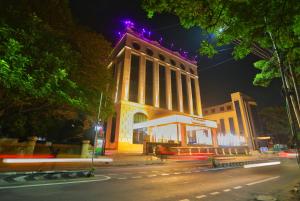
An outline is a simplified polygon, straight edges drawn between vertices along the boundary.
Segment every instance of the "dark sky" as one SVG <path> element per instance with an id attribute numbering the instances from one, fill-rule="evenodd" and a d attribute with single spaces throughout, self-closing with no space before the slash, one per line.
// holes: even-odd
<path id="1" fill-rule="evenodd" d="M 164 14 L 155 15 L 152 19 L 148 19 L 146 13 L 141 7 L 141 0 L 91 0 L 87 1 L 79 0 L 71 0 L 71 8 L 74 16 L 79 23 L 88 27 L 104 35 L 106 39 L 110 41 L 114 44 L 117 40 L 117 32 L 122 30 L 122 20 L 129 19 L 133 21 L 137 24 L 144 27 L 152 32 L 153 37 L 158 39 L 163 36 L 163 45 L 169 49 L 171 43 L 174 43 L 174 48 L 178 50 L 180 48 L 185 51 L 187 51 L 192 55 L 196 55 L 201 41 L 203 37 L 199 28 L 192 28 L 188 30 L 180 26 L 178 18 L 172 15 Z M 280 90 L 280 80 L 274 80 L 270 87 L 266 88 L 253 86 L 252 82 L 255 75 L 258 71 L 253 67 L 252 63 L 260 58 L 254 55 L 250 55 L 244 59 L 237 61 L 233 60 L 231 56 L 232 47 L 223 47 L 219 54 L 211 59 L 204 57 L 199 57 L 199 75 L 201 95 L 203 106 L 209 106 L 223 103 L 230 100 L 230 93 L 240 91 L 252 97 L 257 100 L 259 106 L 263 107 L 271 105 L 282 105 L 283 101 Z"/>

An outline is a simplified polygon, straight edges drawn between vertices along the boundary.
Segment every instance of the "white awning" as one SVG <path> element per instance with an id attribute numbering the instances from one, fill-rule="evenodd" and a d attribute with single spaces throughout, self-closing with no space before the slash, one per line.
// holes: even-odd
<path id="1" fill-rule="evenodd" d="M 190 125 L 200 126 L 212 128 L 217 128 L 217 123 L 214 121 L 206 120 L 202 118 L 195 118 L 187 116 L 181 115 L 171 115 L 169 116 L 163 117 L 154 119 L 147 121 L 139 123 L 135 123 L 133 126 L 133 129 L 143 128 L 150 127 L 159 126 L 169 124 L 178 124 L 178 123 Z"/>

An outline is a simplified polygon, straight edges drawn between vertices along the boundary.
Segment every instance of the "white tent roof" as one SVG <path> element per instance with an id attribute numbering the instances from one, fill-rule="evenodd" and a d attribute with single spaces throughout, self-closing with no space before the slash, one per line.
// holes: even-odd
<path id="1" fill-rule="evenodd" d="M 139 123 L 135 123 L 133 126 L 134 129 L 150 127 L 163 125 L 168 124 L 174 124 L 179 123 L 191 125 L 195 125 L 213 128 L 217 128 L 217 123 L 214 121 L 206 120 L 202 118 L 195 118 L 187 116 L 181 115 L 172 115 L 164 117 L 154 119 L 147 121 Z"/>

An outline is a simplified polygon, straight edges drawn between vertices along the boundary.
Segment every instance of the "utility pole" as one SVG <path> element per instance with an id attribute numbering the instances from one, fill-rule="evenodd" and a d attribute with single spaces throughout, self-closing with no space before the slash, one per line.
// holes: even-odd
<path id="1" fill-rule="evenodd" d="M 97 137 L 99 130 L 99 126 L 101 126 L 101 118 L 100 120 L 101 109 L 102 101 L 103 93 L 102 91 L 100 96 L 99 103 L 97 118 L 95 128 L 94 127 L 95 132 L 94 139 L 94 143 L 92 155 L 92 161 L 91 166 L 92 172 L 94 167 L 94 162 L 95 152 L 97 141 Z"/>

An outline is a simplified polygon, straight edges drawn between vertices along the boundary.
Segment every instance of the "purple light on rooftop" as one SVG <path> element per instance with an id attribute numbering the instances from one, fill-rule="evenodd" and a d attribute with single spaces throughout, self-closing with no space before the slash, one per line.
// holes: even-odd
<path id="1" fill-rule="evenodd" d="M 171 49 L 173 49 L 174 45 L 174 43 L 171 43 Z"/>
<path id="2" fill-rule="evenodd" d="M 160 43 L 162 43 L 163 39 L 164 38 L 160 37 L 159 42 Z"/>
<path id="3" fill-rule="evenodd" d="M 134 27 L 134 23 L 130 20 L 124 20 L 123 22 L 126 28 L 133 28 Z"/>
<path id="4" fill-rule="evenodd" d="M 152 36 L 151 35 L 151 31 L 148 32 L 148 37 Z"/>

